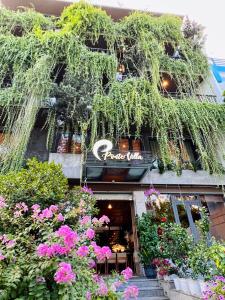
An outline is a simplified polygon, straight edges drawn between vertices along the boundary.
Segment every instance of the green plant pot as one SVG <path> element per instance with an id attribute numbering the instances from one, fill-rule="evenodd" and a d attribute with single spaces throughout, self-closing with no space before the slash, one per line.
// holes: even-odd
<path id="1" fill-rule="evenodd" d="M 157 274 L 155 266 L 151 265 L 147 265 L 149 266 L 144 266 L 145 275 L 147 278 L 154 279 L 157 277 Z"/>

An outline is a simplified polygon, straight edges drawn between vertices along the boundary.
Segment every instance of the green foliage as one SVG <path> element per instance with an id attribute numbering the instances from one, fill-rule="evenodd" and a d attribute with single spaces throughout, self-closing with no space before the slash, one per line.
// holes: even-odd
<path id="1" fill-rule="evenodd" d="M 91 216 L 96 212 L 95 205 L 96 201 L 91 192 L 80 189 L 70 190 L 59 166 L 53 164 L 39 163 L 34 160 L 29 160 L 27 169 L 1 176 L 0 185 L 1 196 L 0 215 L 0 300 L 24 299 L 29 300 L 48 300 L 53 299 L 66 300 L 75 300 L 86 299 L 86 291 L 91 292 L 93 299 L 109 299 L 116 300 L 122 297 L 111 288 L 115 280 L 124 280 L 123 276 L 117 275 L 106 280 L 106 285 L 109 290 L 108 297 L 98 296 L 98 285 L 93 276 L 95 272 L 89 267 L 90 259 L 97 259 L 90 241 L 85 237 L 86 230 L 94 225 L 89 223 L 83 226 L 79 221 L 83 217 Z M 65 229 L 69 227 L 79 237 L 67 254 L 42 256 L 37 256 L 37 248 L 41 243 L 48 246 L 57 245 L 66 246 L 66 242 L 55 233 L 63 224 Z M 76 280 L 73 282 L 57 284 L 54 279 L 54 275 L 58 269 L 60 262 L 66 262 L 71 264 L 73 271 L 76 275 Z M 90 256 L 80 257 L 76 254 L 77 249 L 83 245 L 89 246 Z M 46 204 L 52 205 L 47 209 L 53 213 L 49 216 L 41 217 L 41 212 L 46 211 Z M 41 206 L 35 208 L 30 206 L 35 203 Z M 59 219 L 59 213 L 63 215 L 64 221 Z M 73 241 L 69 235 L 68 242 Z"/>
<path id="2" fill-rule="evenodd" d="M 38 202 L 44 206 L 54 203 L 58 203 L 62 201 L 68 191 L 67 179 L 65 178 L 63 174 L 60 166 L 53 163 L 43 162 L 45 163 L 40 163 L 35 159 L 31 159 L 33 160 L 28 160 L 26 169 L 22 169 L 19 171 L 14 171 L 10 172 L 5 175 L 0 175 L 0 187 L 1 195 L 5 197 L 11 203 L 15 203 L 23 201 L 30 205 L 34 204 Z"/>
<path id="3" fill-rule="evenodd" d="M 186 229 L 181 226 L 181 225 L 173 223 L 162 223 L 161 226 L 162 233 L 160 237 L 160 241 L 159 245 L 164 257 L 172 259 L 174 263 L 178 266 L 181 266 L 188 255 L 188 254 L 191 248 L 192 250 L 193 244 L 193 240 L 192 236 L 188 233 Z"/>
<path id="4" fill-rule="evenodd" d="M 26 10 L 11 11 L 6 9 L 2 7 L 1 9 L 0 18 L 0 33 L 2 34 L 6 34 L 10 33 L 15 34 L 19 36 L 26 34 L 33 31 L 32 30 L 37 26 L 39 26 L 43 29 L 50 29 L 54 27 L 52 18 L 46 17 L 43 14 L 35 12 L 35 11 L 30 9 Z"/>
<path id="5" fill-rule="evenodd" d="M 113 45 L 113 38 L 115 38 L 115 34 L 114 25 L 111 17 L 106 14 L 106 12 L 87 3 L 83 1 L 76 3 L 65 8 L 62 13 L 58 24 L 63 31 L 61 32 L 72 33 L 80 37 L 79 38 L 84 41 L 90 41 L 94 44 L 99 41 L 100 36 L 105 36 L 108 46 Z"/>
<path id="6" fill-rule="evenodd" d="M 140 258 L 142 263 L 146 266 L 150 265 L 151 264 L 153 259 L 156 258 L 160 257 L 159 249 L 158 246 L 159 242 L 159 238 L 157 230 L 158 226 L 155 224 L 154 219 L 155 221 L 154 216 L 150 213 L 143 213 L 141 217 L 138 217 L 137 222 L 137 227 L 139 239 L 140 247 L 139 252 L 140 250 Z"/>
<path id="7" fill-rule="evenodd" d="M 209 251 L 209 245 L 204 241 L 200 240 L 198 243 L 193 246 L 188 255 L 188 265 L 191 269 L 192 271 L 191 276 L 195 279 L 199 277 L 203 278 L 207 280 L 211 279 L 213 276 L 217 274 L 216 272 L 216 268 L 215 264 L 211 258 Z"/>
<path id="8" fill-rule="evenodd" d="M 216 266 L 218 271 L 218 275 L 220 275 L 225 276 L 225 243 L 223 242 L 215 242 L 214 240 L 214 242 L 209 249 L 209 256 L 213 262 L 214 262 Z"/>
<path id="9" fill-rule="evenodd" d="M 13 12 L 1 9 L 0 14 L 0 81 L 1 87 L 0 92 L 1 122 L 4 123 L 5 133 L 10 133 L 11 137 L 6 138 L 3 145 L 7 151 L 1 152 L 2 172 L 20 168 L 39 109 L 44 108 L 49 97 L 56 97 L 57 103 L 55 108 L 48 107 L 48 124 L 49 128 L 48 145 L 50 145 L 54 132 L 57 116 L 63 114 L 65 118 L 65 128 L 70 124 L 76 132 L 81 131 L 84 142 L 87 132 L 91 130 L 91 143 L 108 133 L 109 137 L 133 134 L 140 135 L 142 128 L 146 127 L 152 135 L 156 136 L 160 146 L 160 155 L 164 165 L 168 165 L 171 161 L 169 149 L 169 140 L 181 145 L 188 132 L 197 149 L 203 168 L 211 172 L 221 173 L 221 167 L 218 163 L 216 147 L 219 143 L 224 132 L 225 120 L 224 105 L 197 102 L 195 97 L 187 97 L 185 93 L 195 92 L 201 80 L 208 75 L 208 62 L 201 50 L 195 47 L 189 39 L 185 39 L 181 30 L 181 18 L 166 15 L 158 17 L 145 13 L 135 12 L 118 22 L 114 22 L 104 11 L 84 2 L 80 2 L 65 8 L 59 20 L 43 16 L 33 11 Z M 177 82 L 177 90 L 182 99 L 178 101 L 163 97 L 160 93 L 162 78 L 165 74 Z M 129 77 L 122 82 L 116 82 L 116 71 L 119 63 L 124 63 Z M 172 52 L 179 46 L 182 59 L 175 60 L 164 50 L 169 44 Z M 89 47 L 101 47 L 109 48 L 106 52 L 93 52 Z M 15 36 L 15 26 L 22 30 L 21 36 Z M 60 82 L 57 81 L 57 74 L 63 69 Z M 87 115 L 87 106 L 92 106 L 92 110 Z"/>

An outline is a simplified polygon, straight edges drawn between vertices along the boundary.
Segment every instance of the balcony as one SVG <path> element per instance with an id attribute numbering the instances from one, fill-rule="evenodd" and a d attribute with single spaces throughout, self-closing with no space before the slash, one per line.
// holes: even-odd
<path id="1" fill-rule="evenodd" d="M 192 98 L 198 100 L 200 102 L 204 102 L 217 103 L 217 95 L 201 94 L 181 93 L 168 93 L 162 92 L 162 95 L 167 98 L 173 98 L 178 100 L 182 100 L 186 98 Z"/>

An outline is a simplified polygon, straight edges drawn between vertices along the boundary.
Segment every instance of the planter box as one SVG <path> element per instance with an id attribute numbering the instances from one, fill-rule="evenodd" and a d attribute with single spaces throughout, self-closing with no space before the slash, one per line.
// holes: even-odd
<path id="1" fill-rule="evenodd" d="M 160 282 L 160 284 L 164 291 L 164 295 L 168 297 L 169 297 L 170 290 L 175 289 L 174 282 L 173 280 L 168 281 L 162 280 L 158 281 Z"/>
<path id="2" fill-rule="evenodd" d="M 200 297 L 189 295 L 180 291 L 177 291 L 173 289 L 171 290 L 170 290 L 167 296 L 170 300 L 199 300 L 202 298 Z"/>

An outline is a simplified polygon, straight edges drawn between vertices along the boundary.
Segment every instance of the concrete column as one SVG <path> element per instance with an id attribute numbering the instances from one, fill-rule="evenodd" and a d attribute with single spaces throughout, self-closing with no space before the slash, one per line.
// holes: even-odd
<path id="1" fill-rule="evenodd" d="M 144 213 L 146 212 L 145 197 L 144 192 L 142 191 L 134 191 L 133 194 L 134 208 L 134 212 L 136 216 L 140 216 Z M 137 275 L 139 275 L 144 276 L 144 272 L 143 267 L 140 263 L 140 261 L 138 253 L 139 246 L 137 234 L 136 232 L 135 238 L 136 242 L 135 241 L 134 256 L 134 261 Z"/>
<path id="2" fill-rule="evenodd" d="M 135 191 L 133 192 L 133 196 L 135 211 L 135 215 L 142 216 L 140 215 L 143 215 L 141 214 L 146 212 L 145 197 L 144 192 L 142 191 Z"/>

